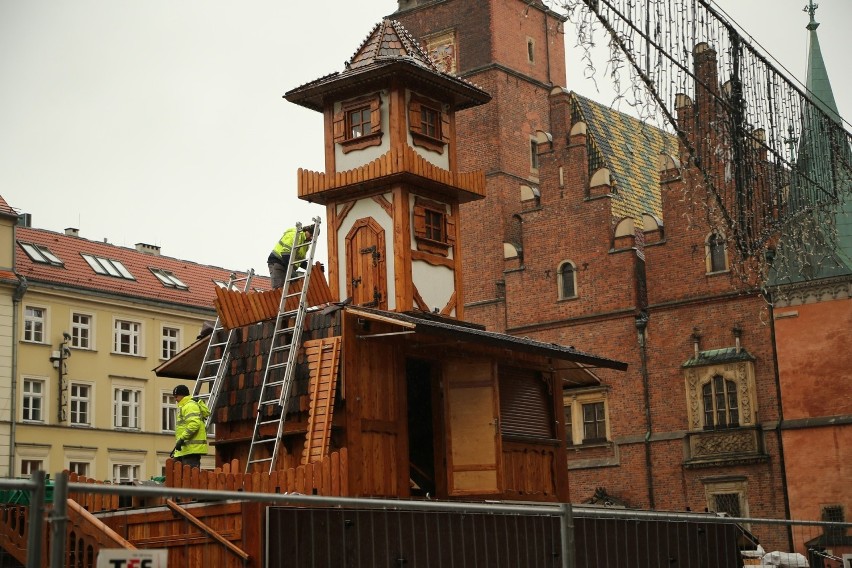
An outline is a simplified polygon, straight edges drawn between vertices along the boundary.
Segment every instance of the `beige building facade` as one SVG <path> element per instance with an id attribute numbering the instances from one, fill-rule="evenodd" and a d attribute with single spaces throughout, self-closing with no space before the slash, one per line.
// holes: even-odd
<path id="1" fill-rule="evenodd" d="M 193 381 L 157 377 L 152 370 L 195 341 L 204 324 L 216 318 L 213 302 L 216 287 L 227 285 L 231 271 L 163 256 L 157 247 L 140 243 L 133 249 L 80 238 L 73 228 L 60 234 L 15 223 L 15 211 L 7 206 L 9 215 L 2 219 L 0 242 L 0 271 L 5 270 L 0 302 L 0 446 L 0 476 L 25 477 L 40 469 L 52 474 L 66 469 L 99 480 L 129 482 L 161 475 L 174 442 L 176 404 L 171 394 L 176 384 L 185 383 L 192 391 Z M 256 278 L 253 285 L 268 289 L 268 278 Z M 212 449 L 201 465 L 211 467 L 215 462 Z"/>

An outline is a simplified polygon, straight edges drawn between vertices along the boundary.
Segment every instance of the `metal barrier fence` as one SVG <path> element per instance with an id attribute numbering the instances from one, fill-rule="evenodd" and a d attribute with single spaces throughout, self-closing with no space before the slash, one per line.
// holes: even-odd
<path id="1" fill-rule="evenodd" d="M 613 566 L 699 568 L 756 566 L 763 561 L 821 568 L 852 568 L 852 524 L 726 517 L 712 514 L 658 512 L 551 504 L 478 503 L 365 499 L 173 488 L 160 485 L 129 486 L 69 483 L 66 474 L 58 474 L 47 492 L 43 472 L 28 480 L 0 480 L 0 566 L 24 566 L 28 568 L 97 567 L 98 555 L 105 549 L 123 549 L 131 554 L 165 549 L 170 566 L 260 566 L 363 567 L 384 566 L 521 567 L 596 568 Z M 118 496 L 119 508 L 91 515 L 68 496 Z"/>

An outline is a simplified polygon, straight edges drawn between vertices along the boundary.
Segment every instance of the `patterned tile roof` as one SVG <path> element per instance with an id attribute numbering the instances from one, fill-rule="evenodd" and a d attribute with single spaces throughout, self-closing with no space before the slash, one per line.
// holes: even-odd
<path id="1" fill-rule="evenodd" d="M 599 153 L 604 166 L 608 167 L 614 180 L 614 196 L 612 200 L 612 215 L 617 219 L 628 217 L 639 220 L 643 214 L 648 213 L 662 219 L 662 206 L 659 179 L 658 160 L 661 153 L 676 155 L 678 148 L 677 137 L 630 116 L 572 92 L 572 97 L 579 110 L 580 119 L 586 123 L 588 136 Z"/>
<path id="2" fill-rule="evenodd" d="M 227 282 L 232 271 L 219 267 L 209 266 L 175 258 L 144 253 L 137 250 L 41 229 L 17 227 L 16 271 L 31 282 L 57 285 L 95 292 L 105 293 L 178 305 L 212 310 L 217 286 L 213 280 Z M 120 261 L 134 278 L 134 280 L 98 274 L 89 266 L 82 254 Z M 19 243 L 31 243 L 45 247 L 63 262 L 61 266 L 33 261 Z M 170 272 L 186 285 L 187 289 L 167 287 L 155 276 L 151 269 L 158 269 Z M 260 290 L 270 289 L 269 277 L 255 276 L 250 287 Z M 245 272 L 236 272 L 238 277 L 245 276 Z"/>

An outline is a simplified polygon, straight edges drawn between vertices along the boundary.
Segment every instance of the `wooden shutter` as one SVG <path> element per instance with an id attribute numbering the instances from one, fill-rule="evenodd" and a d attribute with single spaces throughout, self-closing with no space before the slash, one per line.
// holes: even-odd
<path id="1" fill-rule="evenodd" d="M 450 127 L 449 114 L 446 112 L 440 112 L 441 128 L 441 135 L 442 141 L 447 145 L 450 141 L 449 135 L 450 133 Z"/>
<path id="2" fill-rule="evenodd" d="M 448 214 L 445 216 L 446 230 L 446 241 L 449 246 L 455 246 L 455 241 L 456 233 L 455 220 L 454 216 Z"/>
<path id="3" fill-rule="evenodd" d="M 371 133 L 374 134 L 381 132 L 381 98 L 378 94 L 372 98 L 370 105 L 371 115 Z"/>
<path id="4" fill-rule="evenodd" d="M 411 98 L 409 105 L 409 129 L 414 132 L 419 133 L 421 132 L 421 103 L 413 97 Z"/>
<path id="5" fill-rule="evenodd" d="M 555 438 L 554 420 L 552 414 L 552 403 L 547 385 L 541 378 L 537 371 L 508 367 L 499 367 L 499 375 L 501 434 L 511 436 L 520 436 L 547 439 Z"/>
<path id="6" fill-rule="evenodd" d="M 346 139 L 345 124 L 345 112 L 342 110 L 333 114 L 333 139 L 335 143 L 341 142 Z"/>

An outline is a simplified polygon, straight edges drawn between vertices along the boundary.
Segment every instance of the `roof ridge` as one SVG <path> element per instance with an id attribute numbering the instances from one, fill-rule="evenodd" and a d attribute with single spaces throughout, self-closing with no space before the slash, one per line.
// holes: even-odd
<path id="1" fill-rule="evenodd" d="M 346 64 L 347 69 L 362 67 L 381 60 L 408 59 L 437 73 L 441 73 L 434 61 L 422 48 L 414 37 L 398 20 L 384 19 L 373 27 L 367 36 Z"/>

